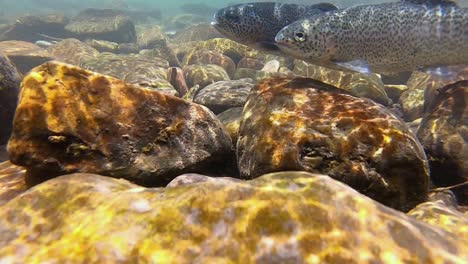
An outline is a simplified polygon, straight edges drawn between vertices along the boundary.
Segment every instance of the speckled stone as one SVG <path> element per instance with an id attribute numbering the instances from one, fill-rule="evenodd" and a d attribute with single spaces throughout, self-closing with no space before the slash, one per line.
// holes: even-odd
<path id="1" fill-rule="evenodd" d="M 12 136 L 8 144 L 8 152 L 12 163 L 26 167 L 32 171 L 46 171 L 50 174 L 58 175 L 74 172 L 90 172 L 119 177 L 123 177 L 149 184 L 165 182 L 187 171 L 202 171 L 207 168 L 216 167 L 216 162 L 231 154 L 231 140 L 216 117 L 202 106 L 188 102 L 178 98 L 147 89 L 142 89 L 111 77 L 98 74 L 70 65 L 57 62 L 49 62 L 35 69 L 24 78 L 18 106 L 15 117 Z"/>
<path id="2" fill-rule="evenodd" d="M 301 172 L 283 172 L 263 176 L 254 180 L 245 182 L 235 182 L 222 179 L 166 188 L 143 188 L 125 181 L 91 174 L 77 174 L 60 177 L 38 185 L 0 208 L 0 257 L 4 262 L 25 263 L 54 261 L 62 263 L 283 263 L 462 263 L 468 256 L 467 240 L 377 203 L 329 177 Z"/>
<path id="3" fill-rule="evenodd" d="M 248 78 L 246 79 L 223 81 L 216 82 L 207 86 L 197 93 L 193 102 L 204 105 L 214 112 L 216 114 L 220 113 L 230 108 L 237 107 L 243 107 L 245 103 L 250 92 L 254 85 L 254 81 Z"/>
<path id="4" fill-rule="evenodd" d="M 33 68 L 45 62 L 52 60 L 54 57 L 42 48 L 32 43 L 27 42 L 23 41 L 2 41 L 0 44 L 0 53 L 2 53 L 10 59 L 14 64 L 20 73 L 25 74 Z"/>
<path id="5" fill-rule="evenodd" d="M 272 78 L 263 81 L 255 86 L 250 95 L 244 109 L 237 145 L 238 166 L 242 177 L 251 178 L 270 172 L 289 170 L 299 170 L 326 174 L 349 185 L 359 191 L 391 207 L 406 211 L 425 200 L 429 185 L 429 167 L 422 146 L 404 122 L 383 106 L 365 98 L 358 98 L 337 88 L 315 80 L 306 78 Z"/>
<path id="6" fill-rule="evenodd" d="M 50 47 L 46 49 L 55 59 L 60 61 L 78 66 L 80 66 L 83 61 L 91 59 L 96 57 L 101 53 L 89 45 L 77 39 L 65 39 Z"/>
<path id="7" fill-rule="evenodd" d="M 350 92 L 357 96 L 362 97 L 369 98 L 384 105 L 389 105 L 391 101 L 386 94 L 384 84 L 380 78 L 375 74 L 370 74 L 352 73 L 334 70 L 310 64 L 306 62 L 295 59 L 293 72 L 299 76 L 312 78 L 340 88 Z"/>
<path id="8" fill-rule="evenodd" d="M 207 50 L 201 49 L 202 50 L 197 50 L 186 55 L 182 63 L 183 65 L 200 64 L 212 64 L 217 65 L 225 69 L 229 76 L 233 78 L 235 73 L 236 65 L 233 60 L 229 57 L 221 53 L 214 51 Z"/>
<path id="9" fill-rule="evenodd" d="M 12 124 L 15 111 L 17 104 L 20 83 L 22 77 L 14 66 L 9 59 L 0 52 L 0 122 L 1 126 L 0 131 L 0 145 L 4 145 L 7 141 L 10 136 L 12 129 Z"/>
<path id="10" fill-rule="evenodd" d="M 200 64 L 195 64 L 191 65 L 187 65 L 183 67 L 183 69 L 188 87 L 192 87 L 198 84 L 202 89 L 208 85 L 219 81 L 223 81 L 230 80 L 230 78 L 226 71 L 221 67 L 217 65 L 211 64 L 204 65 Z"/>
<path id="11" fill-rule="evenodd" d="M 128 16 L 119 11 L 108 9 L 97 9 L 89 8 L 80 12 L 77 16 L 72 19 L 70 23 L 65 26 L 65 29 L 77 38 L 81 40 L 90 39 L 98 39 L 121 43 L 136 42 L 136 35 L 135 26 Z"/>
<path id="12" fill-rule="evenodd" d="M 468 81 L 459 81 L 459 82 L 449 85 L 439 90 L 439 94 L 435 98 L 421 122 L 417 135 L 424 147 L 429 159 L 431 170 L 431 176 L 433 183 L 437 186 L 448 186 L 464 182 L 468 180 L 468 97 Z M 463 203 L 468 204 L 468 188 L 466 187 L 463 195 L 464 199 Z"/>
<path id="13" fill-rule="evenodd" d="M 239 129 L 242 118 L 243 107 L 236 107 L 227 110 L 217 115 L 218 118 L 221 122 L 230 136 L 234 145 L 238 143 L 237 142 L 239 135 Z"/>

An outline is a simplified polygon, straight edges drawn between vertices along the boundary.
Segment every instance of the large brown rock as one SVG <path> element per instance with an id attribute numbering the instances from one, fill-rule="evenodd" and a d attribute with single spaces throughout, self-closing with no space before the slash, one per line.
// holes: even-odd
<path id="1" fill-rule="evenodd" d="M 64 28 L 67 23 L 68 23 L 68 19 L 64 15 L 60 14 L 48 14 L 50 15 L 38 16 L 34 16 L 30 15 L 18 18 L 7 30 L 0 35 L 0 40 L 15 40 L 33 42 L 46 39 L 63 38 L 67 37 L 67 33 Z"/>
<path id="2" fill-rule="evenodd" d="M 231 141 L 221 124 L 210 111 L 201 106 L 151 90 L 136 87 L 114 78 L 98 74 L 70 65 L 57 62 L 49 62 L 35 69 L 24 78 L 18 107 L 15 115 L 13 133 L 8 145 L 9 158 L 13 163 L 27 167 L 31 171 L 45 171 L 57 175 L 73 172 L 90 172 L 119 177 L 124 177 L 145 183 L 160 183 L 186 171 L 195 171 L 215 167 L 214 162 L 223 159 L 231 151 Z"/>
<path id="3" fill-rule="evenodd" d="M 33 68 L 45 62 L 52 60 L 53 56 L 43 49 L 35 44 L 23 41 L 2 41 L 0 44 L 0 52 L 7 56 L 15 65 L 19 71 L 23 74 L 27 73 L 29 71 Z"/>
<path id="4" fill-rule="evenodd" d="M 468 81 L 460 81 L 440 89 L 438 94 L 428 108 L 422 121 L 417 134 L 428 156 L 431 169 L 431 177 L 434 184 L 438 186 L 449 186 L 468 181 Z M 468 203 L 468 188 L 465 188 L 463 193 L 460 193 L 463 203 Z"/>
<path id="5" fill-rule="evenodd" d="M 96 9 L 90 8 L 80 12 L 77 16 L 72 19 L 70 23 L 65 26 L 65 29 L 76 38 L 81 40 L 90 39 L 97 39 L 110 41 L 120 43 L 136 42 L 136 33 L 134 24 L 127 15 L 120 11 L 109 9 Z"/>
<path id="6" fill-rule="evenodd" d="M 423 150 L 415 135 L 411 132 L 404 122 L 384 107 L 368 99 L 355 97 L 337 88 L 315 80 L 306 78 L 274 78 L 265 80 L 255 86 L 251 93 L 245 106 L 237 146 L 238 167 L 243 178 L 253 178 L 269 172 L 289 170 L 299 170 L 326 174 L 349 185 L 359 191 L 391 207 L 407 211 L 426 199 L 429 185 L 429 171 L 427 161 Z"/>
<path id="7" fill-rule="evenodd" d="M 55 59 L 60 61 L 78 66 L 80 66 L 83 61 L 91 59 L 96 57 L 101 53 L 89 45 L 76 39 L 65 39 L 50 47 L 47 50 Z"/>
<path id="8" fill-rule="evenodd" d="M 301 172 L 283 172 L 263 176 L 249 182 L 238 182 L 224 179 L 203 181 L 198 183 L 166 188 L 143 188 L 125 181 L 89 174 L 74 174 L 53 179 L 35 187 L 0 208 L 0 257 L 4 262 L 25 263 L 55 261 L 59 263 L 284 263 L 428 263 L 463 263 L 468 257 L 468 244 L 466 239 L 386 207 L 361 195 L 347 186 L 325 176 Z"/>
<path id="9" fill-rule="evenodd" d="M 18 98 L 19 88 L 21 80 L 21 76 L 16 69 L 12 64 L 9 59 L 0 52 L 0 122 L 1 126 L 0 131 L 0 145 L 4 145 L 7 142 L 12 130 L 12 124 Z"/>

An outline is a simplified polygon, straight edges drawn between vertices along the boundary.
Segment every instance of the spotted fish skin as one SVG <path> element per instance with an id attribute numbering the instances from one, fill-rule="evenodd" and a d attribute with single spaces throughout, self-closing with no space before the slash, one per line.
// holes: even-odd
<path id="1" fill-rule="evenodd" d="M 453 4 L 419 4 L 413 1 L 400 2 L 359 6 L 333 11 L 294 22 L 281 30 L 275 38 L 276 43 L 283 52 L 296 58 L 327 67 L 347 64 L 359 67 L 364 66 L 370 71 L 384 74 L 468 63 L 468 9 L 459 7 Z"/>
<path id="2" fill-rule="evenodd" d="M 215 14 L 212 24 L 220 33 L 233 40 L 254 48 L 266 51 L 273 53 L 278 50 L 274 43 L 276 34 L 285 26 L 299 19 L 311 16 L 328 11 L 337 10 L 337 7 L 328 3 L 322 3 L 311 5 L 285 4 L 270 2 L 262 2 L 260 3 L 250 3 L 234 5 L 218 10 Z"/>

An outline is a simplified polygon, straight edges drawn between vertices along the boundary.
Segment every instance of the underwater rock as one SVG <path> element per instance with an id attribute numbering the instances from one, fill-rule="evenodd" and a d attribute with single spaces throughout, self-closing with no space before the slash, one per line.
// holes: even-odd
<path id="1" fill-rule="evenodd" d="M 189 174 L 185 174 L 178 176 L 169 183 L 166 187 L 172 187 L 170 188 L 189 185 L 210 181 L 214 183 L 219 183 L 223 181 L 224 181 L 228 184 L 231 182 L 241 182 L 242 180 L 236 178 L 226 177 L 212 177 L 200 174 L 192 173 L 187 173 Z"/>
<path id="2" fill-rule="evenodd" d="M 347 184 L 366 195 L 388 206 L 405 211 L 424 201 L 428 193 L 429 181 L 429 167 L 422 146 L 404 122 L 383 106 L 368 99 L 355 97 L 343 90 L 312 79 L 304 78 L 273 78 L 262 81 L 253 88 L 244 109 L 237 146 L 238 165 L 242 178 L 253 178 L 269 172 L 299 170 L 326 174 Z"/>
<path id="3" fill-rule="evenodd" d="M 408 87 L 405 85 L 387 85 L 387 83 L 384 87 L 385 91 L 388 96 L 392 101 L 393 102 L 399 102 L 399 100 L 401 96 L 401 94 L 407 90 L 408 90 Z"/>
<path id="4" fill-rule="evenodd" d="M 95 73 L 70 65 L 57 62 L 49 62 L 36 68 L 24 78 L 21 93 L 13 127 L 13 132 L 8 145 L 10 160 L 15 164 L 23 166 L 32 171 L 47 171 L 55 175 L 74 172 L 89 172 L 118 177 L 123 177 L 144 183 L 158 183 L 167 181 L 187 171 L 195 171 L 215 167 L 215 163 L 231 153 L 231 140 L 216 117 L 202 106 L 154 91 L 127 84 L 123 81 Z"/>
<path id="5" fill-rule="evenodd" d="M 0 207 L 8 202 L 15 197 L 27 190 L 26 175 L 26 170 L 19 166 L 13 165 L 10 161 L 0 162 Z"/>
<path id="6" fill-rule="evenodd" d="M 250 68 L 237 68 L 233 79 L 238 80 L 238 79 L 249 78 L 255 80 L 257 80 L 257 72 L 259 72 L 260 71 Z"/>
<path id="7" fill-rule="evenodd" d="M 428 156 L 431 172 L 431 176 L 433 183 L 437 186 L 448 186 L 464 182 L 468 180 L 468 139 L 467 135 L 468 127 L 468 81 L 460 81 L 440 89 L 438 94 L 424 116 L 417 134 Z"/>
<path id="8" fill-rule="evenodd" d="M 230 136 L 232 140 L 233 145 L 236 145 L 239 135 L 239 129 L 242 118 L 243 107 L 236 107 L 227 110 L 217 115 L 218 120 L 219 119 Z"/>
<path id="9" fill-rule="evenodd" d="M 334 70 L 318 66 L 299 60 L 295 60 L 293 72 L 300 76 L 312 78 L 340 88 L 350 92 L 357 96 L 362 97 L 369 98 L 383 105 L 389 105 L 391 101 L 386 94 L 384 85 L 380 78 L 375 74 L 371 74 L 353 73 Z"/>
<path id="10" fill-rule="evenodd" d="M 237 67 L 238 68 L 247 68 L 257 70 L 261 70 L 264 66 L 264 62 L 258 59 L 248 58 L 243 58 L 238 62 Z"/>
<path id="11" fill-rule="evenodd" d="M 129 54 L 133 53 L 135 54 L 139 53 L 139 49 L 137 44 L 135 43 L 119 43 L 118 47 L 118 51 L 116 52 L 124 54 Z"/>
<path id="12" fill-rule="evenodd" d="M 109 41 L 92 39 L 89 39 L 84 42 L 93 48 L 100 52 L 105 52 L 118 53 L 119 45 L 118 43 Z"/>
<path id="13" fill-rule="evenodd" d="M 122 80 L 128 83 L 151 89 L 162 89 L 167 90 L 168 88 L 171 94 L 175 94 L 175 90 L 167 79 L 167 67 L 169 66 L 168 62 L 160 58 L 154 58 L 151 60 L 139 55 L 130 55 L 106 53 L 101 53 L 100 55 L 86 60 L 81 63 L 82 67 L 88 70 L 117 78 Z"/>
<path id="14" fill-rule="evenodd" d="M 0 145 L 6 144 L 10 136 L 12 129 L 12 124 L 15 111 L 17 104 L 18 97 L 20 84 L 22 76 L 21 75 L 14 66 L 9 59 L 0 52 L 0 122 L 1 126 L 0 133 Z"/>
<path id="15" fill-rule="evenodd" d="M 64 38 L 68 37 L 67 33 L 64 28 L 68 22 L 68 18 L 61 14 L 48 14 L 50 15 L 38 16 L 27 16 L 21 17 L 15 20 L 15 23 L 10 26 L 7 30 L 0 35 L 0 40 L 12 40 L 34 42 L 40 40 L 56 40 L 56 38 Z"/>
<path id="16" fill-rule="evenodd" d="M 190 51 L 186 56 L 190 57 L 190 53 L 193 53 L 199 50 L 209 50 L 218 52 L 223 54 L 229 57 L 237 64 L 241 59 L 246 57 L 251 58 L 255 58 L 259 59 L 262 58 L 263 54 L 256 50 L 247 46 L 241 44 L 237 42 L 224 38 L 217 38 L 201 42 L 200 42 L 193 48 Z"/>
<path id="17" fill-rule="evenodd" d="M 326 176 L 301 172 L 283 172 L 263 176 L 251 181 L 237 182 L 225 179 L 212 179 L 198 183 L 166 188 L 144 188 L 126 181 L 90 174 L 76 174 L 59 177 L 34 187 L 0 208 L 0 259 L 23 263 L 54 261 L 76 263 L 91 261 L 111 263 L 149 263 L 154 262 L 171 263 L 462 263 L 468 256 L 468 243 L 465 239 L 386 207 L 358 193 L 347 186 Z"/>
<path id="18" fill-rule="evenodd" d="M 25 74 L 33 68 L 43 63 L 48 61 L 53 60 L 53 56 L 45 50 L 38 46 L 32 43 L 24 41 L 2 41 L 0 44 L 0 52 L 7 56 L 20 72 L 20 73 Z"/>
<path id="19" fill-rule="evenodd" d="M 161 45 L 150 50 L 146 49 L 142 50 L 139 51 L 139 54 L 149 58 L 152 58 L 157 57 L 162 58 L 168 61 L 170 66 L 173 67 L 180 67 L 181 64 L 177 55 L 175 51 L 166 43 L 161 43 Z"/>
<path id="20" fill-rule="evenodd" d="M 184 73 L 182 69 L 177 67 L 169 67 L 167 75 L 168 75 L 168 79 L 171 84 L 178 93 L 178 97 L 182 97 L 187 93 L 189 89 L 186 83 L 185 77 Z"/>
<path id="21" fill-rule="evenodd" d="M 458 205 L 455 197 L 453 193 L 449 191 L 445 191 L 441 192 L 436 192 L 430 193 L 428 201 L 419 205 L 408 213 L 410 216 L 434 226 L 439 227 L 450 233 L 454 234 L 463 239 L 468 240 L 468 214 L 464 214 L 457 209 Z"/>
<path id="22" fill-rule="evenodd" d="M 424 109 L 427 109 L 432 103 L 438 93 L 438 90 L 450 84 L 460 81 L 468 79 L 468 66 L 448 66 L 444 68 L 451 74 L 444 75 L 442 77 L 436 74 L 430 74 L 426 72 L 421 72 L 417 71 L 413 72 L 407 83 L 408 89 L 411 90 L 424 90 Z"/>
<path id="23" fill-rule="evenodd" d="M 162 45 L 166 45 L 167 39 L 167 37 L 160 26 L 137 26 L 136 28 L 137 36 L 137 40 L 136 44 L 137 44 L 139 49 L 151 49 L 155 47 L 158 47 Z"/>
<path id="24" fill-rule="evenodd" d="M 187 28 L 176 33 L 172 39 L 172 42 L 177 43 L 182 43 L 196 41 L 203 41 L 216 38 L 222 38 L 223 36 L 215 29 L 210 25 L 208 24 L 198 24 L 200 25 L 191 26 Z"/>
<path id="25" fill-rule="evenodd" d="M 72 19 L 70 23 L 65 26 L 65 29 L 72 34 L 76 38 L 81 40 L 90 39 L 94 39 L 105 40 L 120 43 L 136 42 L 136 35 L 135 26 L 128 16 L 117 10 L 107 9 L 96 9 L 90 8 L 80 12 L 77 16 Z"/>
<path id="26" fill-rule="evenodd" d="M 401 105 L 404 115 L 405 121 L 410 122 L 423 117 L 423 113 L 424 105 L 424 89 L 415 89 L 409 88 L 402 93 L 399 99 L 399 104 Z"/>
<path id="27" fill-rule="evenodd" d="M 221 53 L 215 51 L 200 49 L 202 50 L 197 50 L 193 52 L 189 52 L 185 57 L 182 64 L 184 65 L 199 64 L 212 64 L 217 65 L 225 69 L 229 76 L 233 78 L 235 73 L 236 65 L 233 60 L 229 57 Z"/>
<path id="28" fill-rule="evenodd" d="M 211 64 L 204 65 L 200 64 L 195 64 L 191 65 L 187 65 L 183 67 L 183 69 L 188 87 L 192 87 L 198 85 L 203 88 L 210 84 L 220 81 L 225 81 L 230 79 L 226 71 L 221 67 L 217 65 Z"/>
<path id="29" fill-rule="evenodd" d="M 65 39 L 50 47 L 46 49 L 55 59 L 63 62 L 77 66 L 81 66 L 82 62 L 96 57 L 101 53 L 89 45 L 76 39 Z"/>
<path id="30" fill-rule="evenodd" d="M 270 73 L 275 73 L 279 71 L 280 66 L 280 62 L 277 60 L 272 60 L 267 62 L 266 62 L 264 66 L 261 70 L 262 71 Z"/>
<path id="31" fill-rule="evenodd" d="M 250 92 L 254 85 L 254 80 L 246 78 L 246 79 L 223 81 L 216 82 L 207 86 L 197 93 L 194 99 L 194 102 L 203 105 L 207 107 L 216 114 L 220 113 L 230 108 L 237 107 L 243 107 L 245 103 Z"/>

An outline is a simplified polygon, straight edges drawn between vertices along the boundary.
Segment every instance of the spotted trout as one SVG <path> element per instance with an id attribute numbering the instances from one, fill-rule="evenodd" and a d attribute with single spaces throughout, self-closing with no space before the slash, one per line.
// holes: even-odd
<path id="1" fill-rule="evenodd" d="M 235 5 L 220 9 L 215 13 L 212 25 L 222 34 L 228 38 L 251 47 L 272 53 L 279 51 L 274 42 L 276 34 L 285 26 L 299 19 L 332 10 L 337 10 L 337 7 L 328 3 L 322 3 L 311 5 L 285 4 L 270 2 L 261 2 L 259 3 L 248 3 Z"/>
<path id="2" fill-rule="evenodd" d="M 357 6 L 328 12 L 308 17 L 292 23 L 279 31 L 275 39 L 276 44 L 284 54 L 325 67 L 363 72 L 372 72 L 388 74 L 406 71 L 434 69 L 443 66 L 468 64 L 468 9 L 459 7 L 453 1 L 443 0 L 405 0 L 399 2 Z"/>

